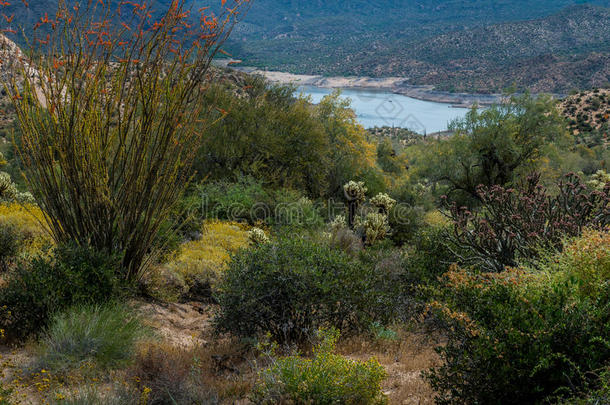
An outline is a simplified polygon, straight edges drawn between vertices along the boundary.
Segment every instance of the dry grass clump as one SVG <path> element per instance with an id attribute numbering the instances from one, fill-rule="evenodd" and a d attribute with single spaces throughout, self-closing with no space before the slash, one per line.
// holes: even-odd
<path id="1" fill-rule="evenodd" d="M 387 376 L 382 385 L 383 392 L 387 395 L 390 404 L 406 404 L 433 405 L 435 393 L 426 381 L 421 377 L 421 372 L 430 368 L 438 363 L 439 359 L 434 349 L 437 342 L 431 338 L 406 329 L 405 327 L 395 327 L 395 337 L 386 339 L 364 335 L 350 338 L 340 341 L 337 347 L 338 352 L 350 358 L 363 360 L 375 357 L 387 372 Z"/>
<path id="2" fill-rule="evenodd" d="M 162 343 L 150 343 L 142 346 L 136 356 L 134 364 L 127 372 L 127 379 L 138 386 L 140 391 L 149 389 L 148 405 L 162 404 L 183 403 L 209 404 L 218 403 L 223 400 L 233 400 L 245 398 L 249 393 L 253 376 L 250 363 L 246 361 L 245 352 L 236 347 L 234 342 L 220 341 L 208 345 L 188 347 L 175 346 Z"/>

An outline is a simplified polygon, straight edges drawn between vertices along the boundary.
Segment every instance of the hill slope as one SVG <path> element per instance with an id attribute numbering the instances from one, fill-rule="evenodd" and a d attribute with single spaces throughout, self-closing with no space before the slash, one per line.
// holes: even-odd
<path id="1" fill-rule="evenodd" d="M 529 87 L 536 91 L 564 92 L 574 87 L 602 86 L 609 81 L 608 58 L 610 47 L 610 0 L 590 2 L 598 6 L 583 5 L 575 6 L 576 1 L 542 1 L 506 0 L 490 2 L 473 0 L 447 1 L 434 0 L 414 2 L 405 0 L 369 2 L 353 0 L 340 7 L 337 1 L 285 2 L 274 0 L 257 0 L 244 24 L 234 33 L 230 49 L 235 57 L 243 59 L 245 64 L 298 73 L 335 75 L 400 76 L 409 77 L 416 84 L 434 84 L 444 90 L 469 91 L 497 91 L 515 82 L 521 88 Z"/>

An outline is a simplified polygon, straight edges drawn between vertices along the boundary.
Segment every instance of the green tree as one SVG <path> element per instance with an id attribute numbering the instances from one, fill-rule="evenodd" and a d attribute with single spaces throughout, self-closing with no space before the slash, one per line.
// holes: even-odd
<path id="1" fill-rule="evenodd" d="M 208 95 L 207 102 L 223 109 L 212 113 L 218 119 L 226 111 L 226 116 L 209 130 L 197 158 L 195 167 L 202 177 L 208 176 L 215 180 L 226 179 L 235 180 L 244 176 L 250 176 L 263 180 L 268 186 L 301 189 L 314 196 L 322 195 L 326 188 L 325 168 L 327 160 L 328 142 L 323 128 L 315 118 L 307 101 L 293 96 L 294 90 L 292 86 L 269 85 L 264 79 L 256 77 L 245 77 L 245 94 L 239 96 L 238 92 L 242 90 L 234 85 L 216 86 Z"/>
<path id="2" fill-rule="evenodd" d="M 340 99 L 338 93 L 325 97 L 319 105 L 312 105 L 307 98 L 294 97 L 295 87 L 271 85 L 261 78 L 245 77 L 241 87 L 231 83 L 211 89 L 206 99 L 208 104 L 219 107 L 211 113 L 211 120 L 225 117 L 209 130 L 196 160 L 195 166 L 201 177 L 219 180 L 227 179 L 233 181 L 246 176 L 262 179 L 266 186 L 274 188 L 290 188 L 302 190 L 314 197 L 334 195 L 341 192 L 341 186 L 349 180 L 375 176 L 375 147 L 366 140 L 366 132 L 357 122 L 348 100 Z"/>
<path id="3" fill-rule="evenodd" d="M 329 195 L 340 193 L 344 184 L 353 179 L 360 179 L 375 167 L 375 146 L 366 140 L 366 130 L 358 123 L 354 112 L 350 107 L 351 103 L 349 99 L 342 99 L 338 90 L 323 98 L 316 110 L 317 117 L 323 125 L 329 140 L 330 151 L 328 173 Z"/>
<path id="4" fill-rule="evenodd" d="M 544 145 L 561 138 L 565 131 L 562 120 L 556 108 L 556 101 L 548 96 L 534 97 L 526 93 L 522 96 L 513 96 L 501 104 L 485 109 L 473 108 L 465 118 L 454 121 L 449 127 L 455 133 L 451 138 L 437 141 L 428 146 L 425 158 L 421 160 L 424 175 L 433 181 L 447 185 L 450 192 L 464 193 L 468 196 L 477 199 L 477 187 L 482 184 L 487 186 L 512 184 L 516 177 L 538 167 Z"/>

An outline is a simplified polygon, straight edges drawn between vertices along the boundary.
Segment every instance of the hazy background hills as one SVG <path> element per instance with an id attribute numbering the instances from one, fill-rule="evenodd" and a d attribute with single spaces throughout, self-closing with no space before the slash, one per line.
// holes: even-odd
<path id="1" fill-rule="evenodd" d="M 574 88 L 583 89 L 606 86 L 610 81 L 610 0 L 576 1 L 572 0 L 258 0 L 253 0 L 253 5 L 245 20 L 237 26 L 226 48 L 236 58 L 243 60 L 243 65 L 304 74 L 368 76 L 376 77 L 397 76 L 408 78 L 412 84 L 432 84 L 441 90 L 475 92 L 498 92 L 511 85 L 537 92 L 567 92 Z M 57 0 L 30 0 L 28 10 L 17 0 L 2 10 L 8 15 L 15 14 L 14 24 L 34 24 L 46 12 L 52 13 L 56 8 Z M 187 0 L 195 7 L 220 4 L 220 0 Z M 158 10 L 166 7 L 170 0 L 156 0 Z"/>
<path id="2" fill-rule="evenodd" d="M 249 14 L 234 34 L 229 49 L 235 57 L 244 60 L 244 64 L 297 73 L 333 75 L 406 76 L 416 84 L 434 84 L 440 89 L 456 91 L 498 91 L 512 84 L 537 91 L 563 92 L 575 88 L 603 86 L 610 81 L 609 53 L 610 49 L 610 0 L 601 0 L 588 2 L 564 0 L 527 1 L 523 0 L 457 0 L 441 1 L 383 0 L 372 2 L 361 0 L 337 1 L 298 1 L 256 0 Z"/>

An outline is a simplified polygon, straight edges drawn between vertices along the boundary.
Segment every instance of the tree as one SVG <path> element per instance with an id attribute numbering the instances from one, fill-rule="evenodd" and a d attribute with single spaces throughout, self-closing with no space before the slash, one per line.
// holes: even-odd
<path id="1" fill-rule="evenodd" d="M 506 186 L 512 184 L 517 177 L 535 169 L 542 154 L 542 148 L 548 143 L 560 138 L 565 131 L 562 120 L 555 106 L 556 101 L 548 96 L 533 97 L 526 93 L 522 96 L 513 96 L 501 104 L 492 106 L 482 110 L 475 106 L 464 118 L 454 121 L 449 127 L 455 134 L 450 138 L 432 143 L 428 149 L 424 162 L 423 174 L 432 180 L 448 186 L 450 194 L 458 192 L 476 199 L 480 199 L 477 189 L 479 185 L 491 186 L 496 185 Z"/>
<path id="2" fill-rule="evenodd" d="M 366 174 L 367 170 L 375 167 L 375 146 L 367 141 L 364 128 L 359 124 L 353 111 L 350 107 L 350 99 L 340 99 L 340 92 L 336 91 L 322 99 L 316 110 L 316 115 L 324 127 L 329 140 L 330 151 L 328 173 L 329 195 L 334 195 L 341 192 L 344 184 L 353 179 L 359 179 Z"/>
<path id="3" fill-rule="evenodd" d="M 44 212 L 55 240 L 60 243 L 71 241 L 122 257 L 122 276 L 127 279 L 135 279 L 149 262 L 162 225 L 180 196 L 191 174 L 191 165 L 201 138 L 201 132 L 195 130 L 203 99 L 210 63 L 241 14 L 247 8 L 249 0 L 223 1 L 220 15 L 207 14 L 205 9 L 193 19 L 181 0 L 174 0 L 160 18 L 154 18 L 147 3 L 120 2 L 117 6 L 94 1 L 82 6 L 60 2 L 57 13 L 45 14 L 27 39 L 27 56 L 14 59 L 13 74 L 5 87 L 13 101 L 22 133 L 19 149 L 29 185 Z"/>
<path id="4" fill-rule="evenodd" d="M 235 180 L 243 176 L 251 176 L 261 180 L 269 187 L 285 187 L 303 190 L 315 197 L 325 194 L 326 188 L 326 168 L 328 149 L 328 142 L 324 129 L 313 113 L 311 107 L 306 100 L 294 97 L 295 89 L 291 86 L 271 85 L 261 77 L 242 77 L 243 83 L 230 83 L 224 87 L 216 86 L 209 92 L 206 101 L 209 105 L 218 107 L 227 112 L 226 116 L 208 130 L 197 157 L 195 166 L 200 176 L 218 180 L 223 179 Z M 222 112 L 216 110 L 212 111 L 214 118 L 221 118 Z"/>

